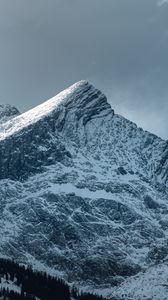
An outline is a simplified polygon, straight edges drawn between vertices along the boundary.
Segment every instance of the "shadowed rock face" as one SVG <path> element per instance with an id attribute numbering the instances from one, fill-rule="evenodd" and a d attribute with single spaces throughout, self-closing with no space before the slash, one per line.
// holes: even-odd
<path id="1" fill-rule="evenodd" d="M 159 179 L 160 178 L 161 183 L 162 182 L 166 182 L 167 184 L 168 180 L 168 142 L 166 142 L 165 145 L 164 151 L 162 152 L 160 162 L 158 166 L 157 165 L 156 174 Z"/>
<path id="2" fill-rule="evenodd" d="M 60 272 L 63 277 L 71 282 L 104 286 L 104 284 L 117 285 L 127 277 L 136 274 L 157 261 L 157 251 L 159 259 L 166 258 L 167 232 L 168 197 L 167 180 L 167 142 L 139 128 L 133 123 L 120 116 L 116 115 L 109 105 L 105 96 L 86 81 L 81 81 L 50 100 L 30 111 L 14 118 L 0 126 L 0 176 L 1 180 L 0 191 L 0 233 L 1 237 L 0 246 L 0 253 L 14 258 L 20 261 L 34 264 L 40 261 Z"/>
<path id="3" fill-rule="evenodd" d="M 0 107 L 0 124 L 1 124 L 15 117 L 20 114 L 20 113 L 17 108 L 14 107 L 8 104 L 4 105 L 6 104 L 1 104 Z"/>

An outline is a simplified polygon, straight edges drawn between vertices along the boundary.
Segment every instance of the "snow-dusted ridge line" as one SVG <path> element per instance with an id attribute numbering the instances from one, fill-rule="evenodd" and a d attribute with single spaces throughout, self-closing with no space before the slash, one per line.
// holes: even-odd
<path id="1" fill-rule="evenodd" d="M 95 93 L 97 90 L 91 85 L 86 81 L 84 80 L 80 80 L 82 81 L 77 82 L 57 95 L 41 104 L 30 110 L 12 119 L 12 121 L 8 121 L 3 124 L 0 129 L 0 140 L 2 140 L 20 131 L 24 128 L 32 124 L 37 122 L 42 118 L 49 115 L 51 113 L 60 105 L 64 105 L 68 102 L 73 100 L 74 97 L 78 95 L 78 93 L 83 92 L 89 88 L 95 90 Z"/>
<path id="2" fill-rule="evenodd" d="M 11 108 L 16 110 L 19 115 L 13 117 L 9 119 L 5 119 L 1 122 L 0 131 L 0 141 L 5 139 L 27 127 L 34 123 L 34 124 L 43 118 L 48 116 L 61 105 L 66 106 L 70 102 L 74 102 L 76 97 L 82 95 L 82 101 L 80 103 L 82 108 L 82 102 L 86 99 L 87 95 L 83 95 L 88 89 L 93 93 L 100 95 L 96 97 L 101 101 L 102 99 L 106 99 L 107 105 L 109 106 L 104 113 L 100 113 L 99 111 L 99 115 L 100 116 L 96 115 L 91 118 L 96 118 L 106 116 L 111 112 L 115 113 L 114 112 L 106 98 L 104 94 L 87 81 L 85 80 L 80 80 L 55 96 L 47 100 L 41 104 L 29 110 L 22 114 L 20 114 L 15 107 L 11 107 Z M 91 103 L 87 103 L 87 108 L 94 104 L 94 99 Z M 135 125 L 138 129 L 138 126 L 134 122 L 126 120 L 131 123 L 129 124 Z M 164 140 L 152 133 L 149 134 L 158 138 L 163 141 Z M 3 106 L 9 109 L 10 105 Z M 144 132 L 149 133 L 148 131 L 143 130 Z M 101 107 L 101 102 L 100 105 Z"/>

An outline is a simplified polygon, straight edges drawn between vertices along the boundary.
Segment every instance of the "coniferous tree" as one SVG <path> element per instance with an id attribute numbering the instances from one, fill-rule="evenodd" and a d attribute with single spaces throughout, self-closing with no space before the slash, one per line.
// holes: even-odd
<path id="1" fill-rule="evenodd" d="M 102 296 L 98 296 L 87 293 L 80 293 L 76 287 L 72 287 L 71 292 L 69 286 L 61 279 L 59 279 L 47 274 L 46 272 L 33 271 L 30 265 L 26 268 L 27 267 L 19 265 L 13 261 L 2 259 L 0 259 L 0 272 L 1 276 L 8 280 L 10 279 L 13 282 L 20 288 L 20 293 L 15 292 L 4 288 L 0 290 L 0 296 L 2 300 L 34 300 L 38 298 L 42 300 L 70 300 L 71 296 L 77 300 L 103 300 Z"/>

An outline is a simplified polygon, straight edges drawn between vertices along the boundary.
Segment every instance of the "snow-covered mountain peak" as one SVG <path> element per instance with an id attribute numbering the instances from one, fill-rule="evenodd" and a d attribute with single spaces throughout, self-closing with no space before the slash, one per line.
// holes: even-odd
<path id="1" fill-rule="evenodd" d="M 163 293 L 168 300 L 168 295 L 166 283 L 167 277 L 167 270 L 162 263 L 168 259 L 168 157 L 168 146 L 167 142 L 156 136 L 145 131 L 123 117 L 114 113 L 104 94 L 85 81 L 80 81 L 56 96 L 33 109 L 0 125 L 0 254 L 16 259 L 20 262 L 27 262 L 41 267 L 44 262 L 48 267 L 52 267 L 69 282 L 96 288 L 96 284 L 103 288 L 109 286 L 111 297 L 116 286 L 115 294 L 121 299 L 143 299 L 134 295 L 134 287 L 138 288 L 136 295 L 140 293 L 142 288 L 144 294 L 148 293 L 146 286 L 146 278 L 152 291 L 157 282 L 152 279 L 159 274 L 158 288 L 155 289 L 156 297 L 150 299 L 161 300 L 159 289 L 161 284 Z M 123 295 L 126 289 L 131 297 Z M 137 277 L 140 283 L 138 287 L 137 283 Z"/>
<path id="2" fill-rule="evenodd" d="M 102 112 L 107 113 L 112 112 L 110 105 L 107 101 L 107 99 L 104 94 L 103 94 L 86 81 L 83 80 L 76 83 L 54 97 L 32 109 L 18 116 L 12 120 L 3 125 L 0 132 L 0 141 L 20 131 L 26 127 L 41 120 L 49 117 L 54 115 L 62 110 L 71 111 L 72 115 L 74 112 L 79 118 L 83 116 L 85 119 L 90 118 L 94 115 Z"/>
<path id="3" fill-rule="evenodd" d="M 54 97 L 32 109 L 4 123 L 0 127 L 0 145 L 2 152 L 0 164 L 1 169 L 0 178 L 21 178 L 37 172 L 41 172 L 44 166 L 54 164 L 59 161 L 69 164 L 74 163 L 74 159 L 81 159 L 93 160 L 93 165 L 99 165 L 102 169 L 107 165 L 113 172 L 132 173 L 136 173 L 147 178 L 148 181 L 151 177 L 159 176 L 157 180 L 163 181 L 162 176 L 164 176 L 164 182 L 168 182 L 167 173 L 167 146 L 166 142 L 137 127 L 135 124 L 120 116 L 115 114 L 107 100 L 106 96 L 100 91 L 86 81 L 79 81 Z M 8 157 L 13 157 L 10 161 L 11 166 L 9 168 Z M 121 167 L 124 168 L 121 172 Z"/>

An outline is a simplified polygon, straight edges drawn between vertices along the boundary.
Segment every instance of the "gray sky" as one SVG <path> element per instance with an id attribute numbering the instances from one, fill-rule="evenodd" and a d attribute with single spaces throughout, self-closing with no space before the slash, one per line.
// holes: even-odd
<path id="1" fill-rule="evenodd" d="M 160 0 L 17 0 L 0 0 L 0 102 L 13 104 L 19 108 L 22 112 L 46 100 L 73 83 L 82 79 L 87 79 L 107 95 L 108 99 L 115 111 L 134 121 L 140 126 L 168 140 L 168 119 L 167 115 L 168 109 L 168 1 Z"/>

